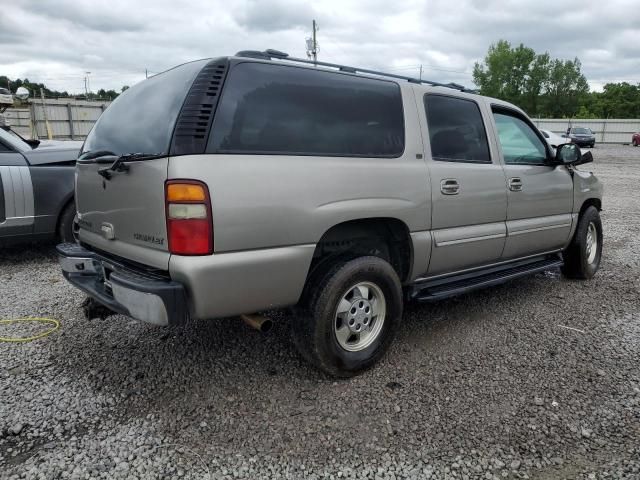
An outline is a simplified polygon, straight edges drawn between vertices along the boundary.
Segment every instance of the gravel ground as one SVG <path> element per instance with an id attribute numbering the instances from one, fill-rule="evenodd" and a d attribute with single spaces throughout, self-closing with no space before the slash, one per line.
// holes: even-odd
<path id="1" fill-rule="evenodd" d="M 51 246 L 0 251 L 0 318 L 43 316 L 60 319 L 61 330 L 43 339 L 25 344 L 0 343 L 0 478 L 191 478 L 196 479 L 353 478 L 387 479 L 410 478 L 563 479 L 640 478 L 640 194 L 640 148 L 597 146 L 593 168 L 605 184 L 604 208 L 605 248 L 601 270 L 592 282 L 567 281 L 553 271 L 433 305 L 408 305 L 403 326 L 391 351 L 376 368 L 350 381 L 335 381 L 306 366 L 295 353 L 288 336 L 290 317 L 281 314 L 269 335 L 261 335 L 235 319 L 195 323 L 176 331 L 156 328 L 121 317 L 86 322 L 80 314 L 83 295 L 62 280 Z M 0 335 L 36 332 L 28 326 L 0 327 Z"/>

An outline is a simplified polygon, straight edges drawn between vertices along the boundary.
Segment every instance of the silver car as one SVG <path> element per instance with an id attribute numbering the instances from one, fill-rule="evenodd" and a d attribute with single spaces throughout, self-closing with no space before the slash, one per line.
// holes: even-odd
<path id="1" fill-rule="evenodd" d="M 332 64 L 313 63 L 275 51 L 247 52 L 235 56 L 193 61 L 151 78 L 125 91 L 98 120 L 85 143 L 76 168 L 79 243 L 58 246 L 64 277 L 110 311 L 160 325 L 180 325 L 188 319 L 210 319 L 294 306 L 293 338 L 303 357 L 331 375 L 350 376 L 374 364 L 385 352 L 401 322 L 404 300 L 433 301 L 559 266 L 569 278 L 590 279 L 598 269 L 602 251 L 601 184 L 591 173 L 576 167 L 593 159 L 573 144 L 559 146 L 555 155 L 523 111 L 509 103 L 469 93 L 464 88 Z"/>

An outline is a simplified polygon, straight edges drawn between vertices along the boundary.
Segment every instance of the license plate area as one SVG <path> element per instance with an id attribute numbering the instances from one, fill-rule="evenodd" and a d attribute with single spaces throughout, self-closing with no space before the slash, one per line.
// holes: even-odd
<path id="1" fill-rule="evenodd" d="M 107 262 L 98 260 L 96 260 L 95 263 L 96 270 L 98 273 L 98 277 L 97 282 L 102 285 L 104 290 L 109 296 L 113 297 L 112 283 L 111 282 L 110 277 L 114 270 L 115 270 L 113 266 Z"/>

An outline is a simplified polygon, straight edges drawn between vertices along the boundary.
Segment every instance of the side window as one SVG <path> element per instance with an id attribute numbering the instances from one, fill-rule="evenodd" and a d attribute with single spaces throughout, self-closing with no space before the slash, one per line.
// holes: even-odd
<path id="1" fill-rule="evenodd" d="M 499 141 L 501 145 L 505 163 L 510 164 L 531 164 L 538 165 L 545 164 L 547 160 L 547 149 L 543 142 L 528 123 L 516 116 L 502 111 L 494 111 L 493 113 L 497 129 Z"/>
<path id="2" fill-rule="evenodd" d="M 433 160 L 481 163 L 491 163 L 491 161 L 485 128 L 478 105 L 474 101 L 441 95 L 426 94 L 424 98 L 432 155 Z"/>
<path id="3" fill-rule="evenodd" d="M 4 152 L 8 152 L 12 151 L 11 149 L 6 146 L 1 142 L 0 143 L 0 153 Z"/>
<path id="4" fill-rule="evenodd" d="M 217 110 L 207 151 L 225 153 L 263 153 L 297 155 L 380 157 L 399 157 L 404 151 L 404 119 L 401 93 L 398 85 L 393 82 L 296 67 L 247 62 L 235 65 L 225 83 L 224 92 Z"/>

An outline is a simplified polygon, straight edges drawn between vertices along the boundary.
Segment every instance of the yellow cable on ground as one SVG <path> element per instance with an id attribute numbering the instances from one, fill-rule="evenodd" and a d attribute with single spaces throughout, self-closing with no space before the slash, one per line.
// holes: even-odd
<path id="1" fill-rule="evenodd" d="M 16 343 L 29 342 L 46 336 L 54 332 L 60 328 L 60 322 L 57 320 L 49 318 L 40 318 L 30 317 L 28 318 L 8 319 L 0 320 L 0 324 L 9 324 L 27 322 L 33 322 L 49 324 L 53 325 L 53 327 L 39 334 L 29 337 L 19 338 L 21 337 L 4 337 L 0 336 L 0 342 L 11 342 Z"/>

